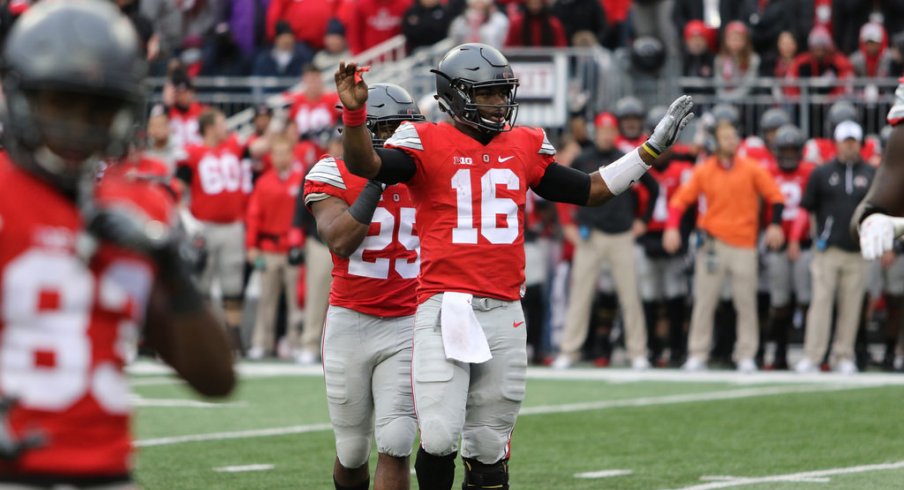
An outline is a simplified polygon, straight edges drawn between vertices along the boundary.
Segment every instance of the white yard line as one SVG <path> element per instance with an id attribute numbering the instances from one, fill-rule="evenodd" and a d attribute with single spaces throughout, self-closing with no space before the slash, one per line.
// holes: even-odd
<path id="1" fill-rule="evenodd" d="M 631 475 L 634 472 L 631 470 L 616 469 L 618 470 L 606 470 L 590 472 L 578 473 L 574 475 L 575 478 L 584 479 L 596 479 L 614 477 Z"/>
<path id="2" fill-rule="evenodd" d="M 812 482 L 833 476 L 872 472 L 904 469 L 904 460 L 899 462 L 837 468 L 788 474 L 759 477 L 737 477 L 733 480 L 713 482 L 684 487 L 677 490 L 712 490 L 761 484 L 791 482 Z"/>
<path id="3" fill-rule="evenodd" d="M 202 409 L 219 408 L 234 408 L 247 406 L 247 402 L 243 401 L 215 403 L 189 399 L 166 399 L 146 398 L 132 394 L 131 401 L 134 406 L 143 407 L 172 408 L 198 408 Z"/>
<path id="4" fill-rule="evenodd" d="M 215 468 L 212 470 L 216 472 L 235 473 L 244 472 L 267 471 L 272 470 L 275 466 L 272 464 L 250 464 L 252 465 L 228 466 Z"/>
<path id="5" fill-rule="evenodd" d="M 522 408 L 520 415 L 530 415 L 598 410 L 626 407 L 639 407 L 707 401 L 738 399 L 785 394 L 821 392 L 863 388 L 861 386 L 780 386 L 776 387 L 749 388 L 716 392 L 710 392 L 604 401 L 529 407 Z M 327 423 L 310 425 L 202 434 L 157 438 L 136 441 L 136 447 L 147 447 L 197 442 L 275 436 L 331 430 L 331 425 Z"/>
<path id="6" fill-rule="evenodd" d="M 703 476 L 699 479 L 702 481 L 733 482 L 746 479 L 742 477 L 728 476 Z M 810 483 L 827 483 L 831 482 L 831 478 L 823 477 L 819 478 L 812 477 L 808 478 L 797 478 L 785 480 L 789 482 Z"/>

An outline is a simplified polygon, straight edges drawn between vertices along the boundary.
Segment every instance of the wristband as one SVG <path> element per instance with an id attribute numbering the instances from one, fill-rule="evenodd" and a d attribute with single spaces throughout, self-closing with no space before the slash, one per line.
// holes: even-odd
<path id="1" fill-rule="evenodd" d="M 359 109 L 350 110 L 346 108 L 343 109 L 343 125 L 347 127 L 355 127 L 365 125 L 367 116 L 366 111 L 366 106 Z"/>
<path id="2" fill-rule="evenodd" d="M 369 225 L 384 189 L 383 185 L 375 181 L 371 180 L 366 185 L 353 204 L 348 209 L 348 213 L 358 222 L 365 225 Z"/>
<path id="3" fill-rule="evenodd" d="M 659 157 L 661 153 L 661 151 L 656 149 L 653 144 L 649 142 L 649 140 L 642 144 L 642 146 L 646 152 L 647 151 L 652 157 L 653 155 L 654 159 Z"/>
<path id="4" fill-rule="evenodd" d="M 625 191 L 645 173 L 649 170 L 650 166 L 646 165 L 640 157 L 639 150 L 635 149 L 612 163 L 599 169 L 600 175 L 610 191 L 614 195 L 618 195 Z"/>

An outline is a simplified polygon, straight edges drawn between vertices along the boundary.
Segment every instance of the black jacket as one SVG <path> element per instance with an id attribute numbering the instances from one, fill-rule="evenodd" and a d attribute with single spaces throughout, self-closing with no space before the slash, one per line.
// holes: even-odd
<path id="1" fill-rule="evenodd" d="M 449 27 L 454 17 L 447 6 L 437 5 L 429 9 L 422 6 L 418 1 L 405 12 L 402 23 L 402 32 L 405 36 L 409 53 L 420 47 L 432 45 L 442 40 L 448 35 Z"/>
<path id="2" fill-rule="evenodd" d="M 751 13 L 753 13 L 753 7 L 757 3 L 746 0 L 719 0 L 719 10 L 721 21 L 720 30 L 726 26 L 729 22 L 737 20 L 748 22 Z M 693 20 L 703 20 L 704 10 L 704 0 L 676 0 L 674 5 L 673 18 L 678 33 L 683 32 L 684 28 L 688 21 Z"/>
<path id="3" fill-rule="evenodd" d="M 555 2 L 552 8 L 552 12 L 561 22 L 565 31 L 568 44 L 571 45 L 573 35 L 579 31 L 586 30 L 594 33 L 598 39 L 602 37 L 607 26 L 607 22 L 603 8 L 598 0 L 560 0 Z"/>
<path id="4" fill-rule="evenodd" d="M 853 164 L 847 164 L 834 160 L 814 170 L 809 179 L 800 205 L 815 217 L 816 229 L 811 232 L 814 238 L 814 244 L 819 251 L 829 247 L 836 247 L 849 252 L 859 251 L 859 244 L 855 242 L 849 231 L 849 224 L 855 209 L 865 196 L 875 175 L 875 169 L 861 160 Z"/>
<path id="5" fill-rule="evenodd" d="M 577 212 L 576 223 L 580 226 L 585 226 L 610 234 L 624 233 L 631 230 L 639 203 L 635 192 L 629 190 L 612 198 L 604 205 L 597 207 L 580 207 Z M 624 154 L 615 149 L 608 151 L 600 151 L 597 147 L 593 146 L 584 151 L 574 160 L 572 167 L 586 173 L 596 172 L 601 166 L 611 164 Z M 644 174 L 639 183 L 646 188 L 650 197 L 644 222 L 648 222 L 652 213 L 653 205 L 658 197 L 659 187 L 654 177 Z"/>

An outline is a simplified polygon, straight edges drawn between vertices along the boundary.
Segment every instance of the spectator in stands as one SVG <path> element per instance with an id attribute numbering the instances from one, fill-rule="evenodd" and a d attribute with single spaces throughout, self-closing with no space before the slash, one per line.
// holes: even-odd
<path id="1" fill-rule="evenodd" d="M 248 59 L 254 59 L 259 49 L 267 45 L 266 18 L 269 0 L 227 0 L 225 7 L 224 17 L 220 21 L 228 23 L 233 40 L 242 55 Z"/>
<path id="2" fill-rule="evenodd" d="M 887 77 L 892 76 L 891 72 L 892 56 L 887 48 L 888 42 L 884 27 L 879 22 L 868 22 L 860 28 L 860 42 L 859 49 L 851 55 L 850 60 L 856 77 Z"/>
<path id="3" fill-rule="evenodd" d="M 860 30 L 864 24 L 868 23 L 874 2 L 870 0 L 831 0 L 831 31 L 834 37 L 835 44 L 838 50 L 848 56 L 856 51 L 860 42 Z"/>
<path id="4" fill-rule="evenodd" d="M 402 20 L 405 13 L 412 4 L 412 0 L 358 0 L 347 22 L 346 36 L 351 54 L 359 54 L 402 33 Z"/>
<path id="5" fill-rule="evenodd" d="M 336 107 L 339 102 L 338 95 L 333 91 L 327 92 L 320 71 L 312 65 L 306 65 L 303 70 L 301 82 L 302 86 L 301 92 L 290 96 L 291 104 L 289 112 L 289 121 L 295 124 L 300 139 L 315 139 L 320 137 L 322 133 L 330 131 L 337 124 L 338 114 Z"/>
<path id="6" fill-rule="evenodd" d="M 634 0 L 631 15 L 634 37 L 650 36 L 658 38 L 662 42 L 669 54 L 677 56 L 680 52 L 680 45 L 678 35 L 678 30 L 672 19 L 674 7 L 674 0 Z"/>
<path id="7" fill-rule="evenodd" d="M 180 1 L 176 3 L 182 9 L 183 27 L 183 35 L 184 39 L 196 38 L 197 39 L 203 39 L 215 30 L 216 25 L 225 17 L 226 6 L 224 0 L 195 0 L 193 1 Z"/>
<path id="8" fill-rule="evenodd" d="M 246 218 L 246 240 L 247 260 L 260 270 L 261 288 L 249 358 L 256 359 L 271 355 L 275 347 L 274 338 L 276 315 L 281 291 L 285 291 L 288 314 L 288 332 L 298 332 L 301 328 L 302 314 L 295 299 L 298 274 L 299 243 L 290 244 L 290 233 L 294 209 L 294 203 L 303 179 L 303 173 L 292 170 L 293 156 L 293 142 L 285 137 L 273 139 L 271 146 L 272 169 L 266 172 L 257 182 L 249 200 Z M 294 245 L 294 251 L 291 258 L 289 254 Z"/>
<path id="9" fill-rule="evenodd" d="M 760 57 L 753 50 L 749 37 L 748 27 L 741 21 L 731 21 L 725 28 L 723 32 L 723 42 L 719 53 L 714 59 L 714 77 L 717 98 L 721 101 L 738 103 L 752 92 L 752 85 L 759 72 Z"/>
<path id="10" fill-rule="evenodd" d="M 798 54 L 798 44 L 794 35 L 789 31 L 782 31 L 778 36 L 776 43 L 775 48 L 769 51 L 763 56 L 760 67 L 760 75 L 764 77 L 787 78 L 789 70 Z M 777 98 L 782 92 L 780 88 L 776 87 L 772 90 Z"/>
<path id="11" fill-rule="evenodd" d="M 141 14 L 150 20 L 156 36 L 157 50 L 156 62 L 152 66 L 152 71 L 158 73 L 164 69 L 163 64 L 173 56 L 182 43 L 183 27 L 182 11 L 174 0 L 141 0 L 139 6 Z"/>
<path id="12" fill-rule="evenodd" d="M 608 262 L 624 318 L 625 343 L 631 365 L 635 369 L 646 369 L 650 367 L 646 349 L 647 339 L 645 322 L 638 292 L 637 272 L 635 268 L 635 239 L 644 231 L 644 223 L 650 219 L 638 220 L 639 205 L 636 192 L 626 192 L 598 208 L 579 208 L 576 215 L 579 239 L 576 244 L 565 329 L 560 345 L 560 353 L 554 363 L 554 367 L 565 368 L 580 360 L 580 350 L 587 336 L 592 302 L 603 264 Z M 581 154 L 572 164 L 573 168 L 585 172 L 599 167 L 600 163 L 614 162 L 624 154 L 616 146 L 619 125 L 611 113 L 601 113 L 595 120 L 595 146 Z M 639 180 L 654 201 L 660 189 L 655 179 L 647 173 Z"/>
<path id="13" fill-rule="evenodd" d="M 808 51 L 797 56 L 788 71 L 788 77 L 793 80 L 804 79 L 815 79 L 819 81 L 819 86 L 812 89 L 811 93 L 840 95 L 846 91 L 846 86 L 842 81 L 849 78 L 853 75 L 853 69 L 847 57 L 835 49 L 830 33 L 823 27 L 817 26 L 810 33 L 808 37 Z M 786 94 L 795 95 L 800 93 L 799 87 L 793 85 L 785 88 Z"/>
<path id="14" fill-rule="evenodd" d="M 735 0 L 675 0 L 673 19 L 676 27 L 680 32 L 689 21 L 696 20 L 701 20 L 708 28 L 721 30 L 731 22 L 737 20 L 746 21 L 754 10 L 750 2 Z"/>
<path id="15" fill-rule="evenodd" d="M 885 29 L 889 36 L 893 38 L 898 34 L 904 32 L 904 0 L 880 0 L 878 2 Z"/>
<path id="16" fill-rule="evenodd" d="M 232 32 L 228 23 L 222 22 L 217 24 L 211 34 L 207 37 L 202 49 L 202 59 L 201 76 L 247 76 L 250 72 L 252 59 L 244 55 L 235 42 Z"/>
<path id="17" fill-rule="evenodd" d="M 546 5 L 545 0 L 525 0 L 518 15 L 512 17 L 505 43 L 505 47 L 566 47 L 567 43 L 564 30 L 561 23 L 552 13 L 550 8 Z"/>
<path id="18" fill-rule="evenodd" d="M 306 44 L 313 50 L 317 51 L 324 47 L 323 42 L 328 23 L 334 15 L 337 1 L 333 0 L 301 1 L 291 0 L 270 0 L 267 12 L 266 26 L 268 39 L 274 39 L 276 32 L 276 23 L 281 20 L 285 20 L 291 25 L 297 40 Z"/>
<path id="19" fill-rule="evenodd" d="M 417 0 L 405 13 L 402 26 L 402 32 L 406 38 L 407 52 L 412 53 L 419 48 L 432 45 L 444 39 L 448 35 L 449 27 L 454 17 L 448 6 L 442 4 L 441 0 Z"/>
<path id="20" fill-rule="evenodd" d="M 560 21 L 565 31 L 565 35 L 569 44 L 573 43 L 573 38 L 576 33 L 582 31 L 590 31 L 601 42 L 606 29 L 607 25 L 607 18 L 600 0 L 555 0 L 552 6 L 553 15 Z M 619 37 L 614 33 L 612 37 Z"/>
<path id="21" fill-rule="evenodd" d="M 756 2 L 756 6 L 748 19 L 743 19 L 749 22 L 750 32 L 750 37 L 753 48 L 762 58 L 761 73 L 765 76 L 772 76 L 770 71 L 762 71 L 763 65 L 769 64 L 771 66 L 776 54 L 776 47 L 779 35 L 783 32 L 795 32 L 795 23 L 800 4 L 799 0 L 766 0 Z M 812 18 L 812 12 L 808 15 Z M 809 32 L 808 28 L 804 33 Z"/>
<path id="22" fill-rule="evenodd" d="M 255 76 L 278 77 L 299 77 L 303 67 L 313 61 L 313 55 L 309 49 L 301 43 L 297 43 L 291 26 L 285 21 L 279 21 L 276 26 L 276 34 L 272 48 L 261 52 L 256 57 L 251 74 Z"/>
<path id="23" fill-rule="evenodd" d="M 483 43 L 498 48 L 502 47 L 508 33 L 509 21 L 507 17 L 497 9 L 491 0 L 468 0 L 466 10 L 452 21 L 450 26 L 449 35 L 457 44 L 473 42 Z"/>
<path id="24" fill-rule="evenodd" d="M 345 29 L 342 23 L 338 19 L 334 18 L 329 21 L 326 33 L 323 40 L 324 47 L 314 55 L 313 63 L 319 70 L 332 72 L 339 62 L 350 57 L 345 35 Z"/>
<path id="25" fill-rule="evenodd" d="M 861 309 L 864 301 L 866 264 L 859 251 L 859 245 L 849 232 L 849 223 L 856 207 L 866 195 L 875 174 L 875 169 L 867 164 L 860 155 L 863 134 L 859 123 L 847 120 L 835 127 L 834 136 L 837 147 L 837 156 L 830 162 L 817 168 L 811 175 L 802 200 L 798 220 L 802 227 L 809 219 L 808 213 L 812 214 L 815 222 L 815 252 L 811 268 L 813 295 L 807 318 L 805 337 L 805 357 L 796 366 L 796 370 L 803 373 L 817 371 L 828 345 L 834 303 L 837 298 L 837 313 L 834 343 L 832 347 L 832 363 L 837 371 L 847 374 L 856 373 L 858 369 L 854 361 L 854 343 L 860 321 Z"/>
<path id="26" fill-rule="evenodd" d="M 152 108 L 147 124 L 147 146 L 144 150 L 145 154 L 162 162 L 167 166 L 170 175 L 174 174 L 178 162 L 184 160 L 185 157 L 183 148 L 175 143 L 173 138 L 170 133 L 170 122 L 169 117 L 164 107 L 159 105 Z"/>
<path id="27" fill-rule="evenodd" d="M 175 144 L 181 147 L 190 144 L 200 144 L 202 140 L 198 128 L 198 118 L 205 109 L 205 106 L 195 100 L 195 92 L 193 84 L 185 71 L 177 70 L 171 76 L 169 82 L 173 96 L 171 102 L 164 96 L 164 103 L 169 105 L 170 132 Z M 169 87 L 165 87 L 164 92 L 166 93 Z"/>
<path id="28" fill-rule="evenodd" d="M 116 4 L 124 15 L 129 18 L 139 37 L 141 47 L 146 56 L 152 58 L 156 56 L 157 46 L 156 40 L 151 47 L 150 45 L 156 31 L 151 21 L 139 9 L 139 0 L 115 0 Z"/>
<path id="29" fill-rule="evenodd" d="M 682 245 L 679 227 L 684 211 L 701 197 L 705 197 L 706 209 L 697 220 L 704 242 L 698 249 L 695 263 L 693 305 L 689 339 L 689 357 L 683 368 L 690 371 L 705 370 L 711 347 L 714 314 L 726 274 L 731 278 L 732 298 L 737 314 L 737 342 L 733 357 L 740 372 L 757 371 L 755 358 L 759 339 L 756 298 L 757 292 L 757 237 L 759 225 L 759 202 L 761 198 L 773 209 L 772 220 L 766 231 L 765 240 L 769 248 L 776 249 L 784 243 L 784 236 L 780 225 L 783 208 L 783 197 L 773 178 L 759 165 L 736 155 L 740 141 L 736 127 L 726 120 L 720 120 L 715 127 L 715 153 L 695 168 L 691 178 L 679 188 L 669 202 L 669 216 L 663 236 L 663 249 L 669 253 L 676 253 Z"/>
<path id="30" fill-rule="evenodd" d="M 713 77 L 714 55 L 710 50 L 707 39 L 707 29 L 703 22 L 698 20 L 692 20 L 684 26 L 684 49 L 682 67 L 682 74 L 686 77 L 697 77 L 702 82 L 707 82 Z M 683 87 L 682 92 L 689 94 L 709 94 L 713 91 L 706 87 Z"/>
<path id="31" fill-rule="evenodd" d="M 889 47 L 889 52 L 892 59 L 889 65 L 889 70 L 890 76 L 897 77 L 904 75 L 904 31 L 893 36 L 891 45 Z"/>

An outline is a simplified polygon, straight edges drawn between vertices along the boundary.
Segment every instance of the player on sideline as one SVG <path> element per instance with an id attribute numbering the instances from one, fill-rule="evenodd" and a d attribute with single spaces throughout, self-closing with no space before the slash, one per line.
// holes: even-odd
<path id="1" fill-rule="evenodd" d="M 95 186 L 97 164 L 103 157 L 119 158 L 126 152 L 144 108 L 142 85 L 145 67 L 134 28 L 111 2 L 99 0 L 44 0 L 30 8 L 14 26 L 6 41 L 3 57 L 2 82 L 6 103 L 3 117 L 4 145 L 10 156 L 0 155 L 0 395 L 0 488 L 30 489 L 63 488 L 122 490 L 137 488 L 131 479 L 130 396 L 122 365 L 143 323 L 148 344 L 200 393 L 210 396 L 226 396 L 235 384 L 229 341 L 191 281 L 170 226 L 174 219 L 173 201 L 156 184 L 108 176 Z"/>
<path id="2" fill-rule="evenodd" d="M 690 117 L 691 97 L 678 97 L 645 144 L 590 175 L 555 164 L 555 150 L 541 129 L 515 126 L 517 80 L 507 60 L 497 49 L 481 44 L 463 44 L 447 52 L 435 71 L 438 104 L 454 123 L 403 123 L 381 148 L 373 149 L 365 121 L 368 90 L 355 64 L 340 63 L 334 79 L 345 110 L 344 155 L 350 172 L 388 184 L 406 182 L 414 202 L 422 248 L 412 362 L 412 382 L 421 440 L 415 466 L 420 489 L 450 489 L 454 479 L 454 464 L 460 438 L 465 470 L 464 488 L 508 489 L 509 441 L 525 391 L 526 357 L 524 318 L 519 299 L 524 280 L 523 211 L 528 187 L 547 200 L 597 206 L 629 188 L 674 141 Z"/>
<path id="3" fill-rule="evenodd" d="M 400 185 L 386 185 L 351 174 L 341 159 L 326 155 L 306 175 L 304 201 L 316 219 L 319 233 L 332 252 L 333 278 L 322 343 L 322 356 L 331 420 L 335 433 L 337 456 L 333 473 L 335 488 L 339 490 L 366 490 L 369 485 L 368 460 L 376 421 L 376 441 L 379 453 L 374 481 L 376 490 L 399 490 L 409 488 L 410 472 L 408 460 L 417 428 L 411 392 L 410 370 L 419 259 L 419 238 L 414 233 L 415 212 L 407 187 Z M 368 89 L 366 126 L 374 147 L 379 148 L 403 121 L 424 121 L 412 97 L 400 85 L 376 84 Z"/>
<path id="4" fill-rule="evenodd" d="M 869 192 L 854 214 L 851 225 L 853 234 L 859 231 L 861 251 L 864 258 L 868 260 L 878 259 L 886 252 L 893 250 L 895 240 L 904 236 L 904 123 L 904 78 L 901 78 L 895 93 L 895 103 L 889 111 L 887 122 L 894 128 L 889 136 L 882 160 Z"/>

